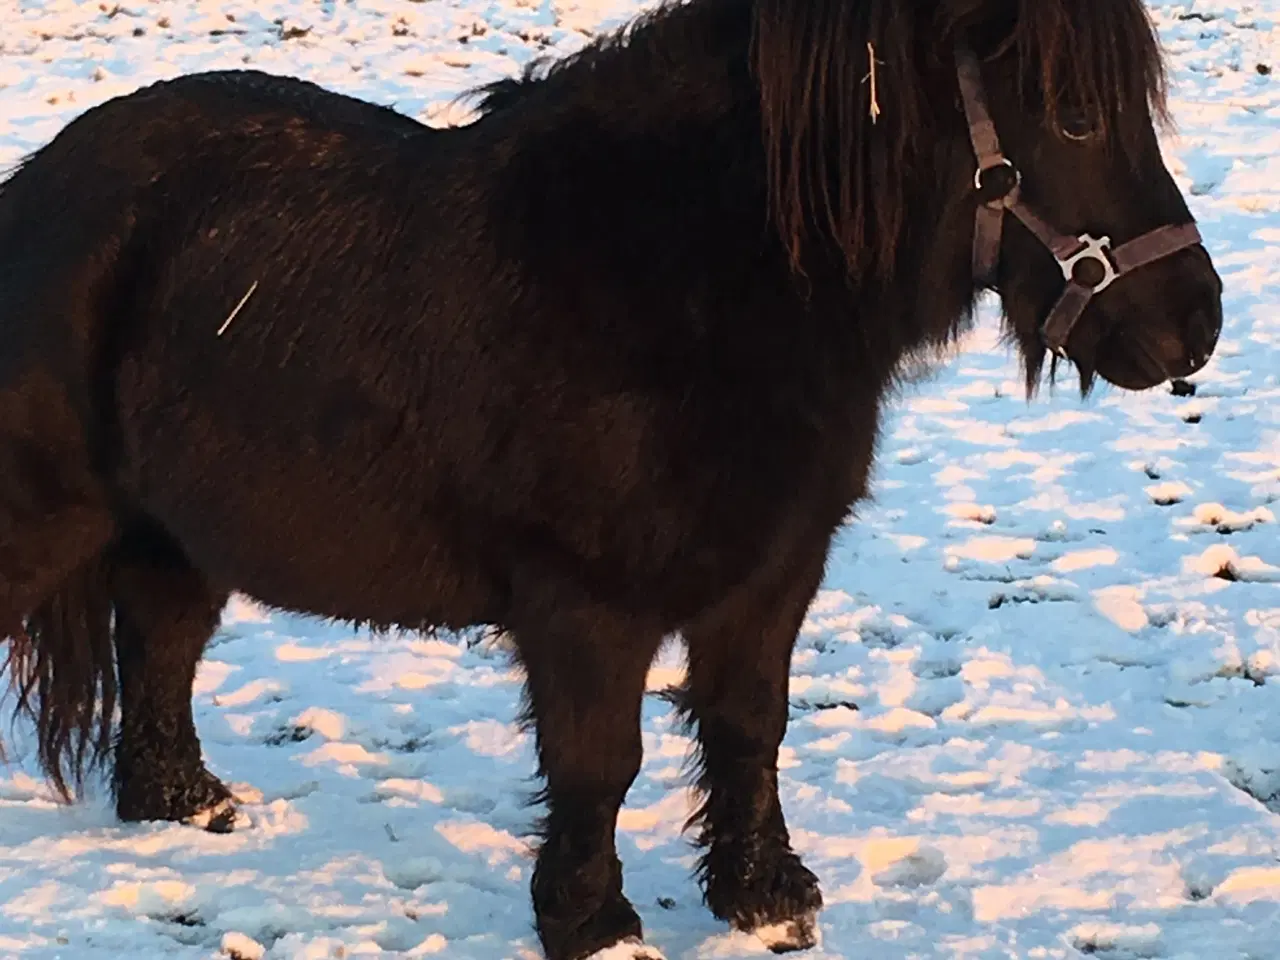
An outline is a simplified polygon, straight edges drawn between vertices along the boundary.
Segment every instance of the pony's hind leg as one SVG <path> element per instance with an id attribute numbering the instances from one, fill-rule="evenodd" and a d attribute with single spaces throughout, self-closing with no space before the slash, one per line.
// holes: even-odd
<path id="1" fill-rule="evenodd" d="M 700 870 L 708 906 L 716 916 L 741 930 L 757 933 L 776 952 L 810 948 L 816 941 L 816 915 L 823 903 L 817 880 L 793 852 L 778 795 L 777 759 L 788 716 L 788 682 L 791 652 L 809 605 L 822 578 L 823 562 L 820 555 L 776 584 L 740 591 L 714 612 L 683 631 L 688 647 L 689 668 L 682 704 L 696 723 L 702 768 L 698 786 L 704 793 L 704 804 L 692 822 L 700 827 L 698 841 L 704 849 Z"/>
<path id="2" fill-rule="evenodd" d="M 510 627 L 527 675 L 528 717 L 533 723 L 548 809 L 531 885 L 536 927 L 548 960 L 576 960 L 629 940 L 636 944 L 628 956 L 639 958 L 654 956 L 642 946 L 642 922 L 622 891 L 622 867 L 616 853 L 615 828 L 619 810 L 642 762 L 641 708 L 648 668 L 662 640 L 661 630 L 644 628 L 623 617 L 561 597 L 542 606 L 537 614 L 525 610 Z"/>
<path id="3" fill-rule="evenodd" d="M 218 625 L 227 596 L 212 589 L 200 573 L 190 566 L 176 545 L 156 533 L 130 531 L 115 554 L 111 590 L 116 612 L 115 639 L 120 688 L 121 724 L 116 750 L 115 784 L 117 815 L 125 821 L 162 820 L 191 822 L 217 833 L 232 829 L 236 812 L 229 790 L 204 767 L 192 712 L 192 689 L 199 660 Z"/>

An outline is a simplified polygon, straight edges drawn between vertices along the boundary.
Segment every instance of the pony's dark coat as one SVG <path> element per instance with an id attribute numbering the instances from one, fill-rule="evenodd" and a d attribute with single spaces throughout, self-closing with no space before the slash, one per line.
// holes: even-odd
<path id="1" fill-rule="evenodd" d="M 640 763 L 639 713 L 647 666 L 666 635 L 684 634 L 690 673 L 679 702 L 697 728 L 704 804 L 697 816 L 706 897 L 715 914 L 744 929 L 790 923 L 790 947 L 809 942 L 818 882 L 792 853 L 777 793 L 776 757 L 786 724 L 788 659 L 836 530 L 866 489 L 883 398 L 907 362 L 948 344 L 968 321 L 976 293 L 969 267 L 973 168 L 948 51 L 964 31 L 987 57 L 1001 132 L 1042 208 L 1066 229 L 1105 228 L 1117 241 L 1189 215 L 1156 150 L 1150 108 L 1160 100 L 1158 52 L 1138 0 L 696 0 L 658 11 L 565 61 L 483 90 L 478 122 L 442 132 L 299 81 L 242 71 L 178 78 L 88 111 L 13 174 L 0 198 L 0 612 L 22 701 L 37 712 L 42 762 L 59 785 L 78 784 L 86 761 L 106 752 L 116 700 L 121 714 L 113 768 L 121 817 L 183 819 L 215 808 L 213 827 L 228 825 L 227 790 L 203 768 L 189 704 L 194 668 L 231 590 L 325 617 L 416 627 L 495 623 L 510 631 L 525 669 L 548 810 L 532 890 L 539 935 L 552 960 L 577 958 L 641 931 L 613 847 L 614 818 Z M 1092 306 L 1071 342 L 1082 372 L 1147 386 L 1175 369 L 1186 337 L 1209 337 L 1219 286 L 1199 249 L 1127 279 Z M 999 282 L 1012 332 L 1033 380 L 1043 359 L 1036 326 L 1063 279 L 1032 239 L 1009 228 Z M 880 65 L 883 114 L 872 123 L 864 83 L 870 42 Z M 1063 140 L 1057 116 L 1070 107 L 1098 130 L 1089 143 Z"/>

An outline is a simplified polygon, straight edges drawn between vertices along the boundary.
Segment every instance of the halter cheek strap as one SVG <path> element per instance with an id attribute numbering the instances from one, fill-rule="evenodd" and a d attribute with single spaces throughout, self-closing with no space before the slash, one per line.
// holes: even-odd
<path id="1" fill-rule="evenodd" d="M 958 43 L 955 53 L 959 85 L 977 166 L 974 183 L 980 201 L 976 214 L 972 259 L 973 275 L 980 285 L 993 287 L 999 259 L 1005 212 L 1012 213 L 1052 254 L 1063 272 L 1066 285 L 1040 330 L 1047 347 L 1065 359 L 1068 338 L 1092 298 L 1123 276 L 1138 268 L 1203 242 L 1195 223 L 1161 226 L 1112 250 L 1110 237 L 1096 238 L 1086 233 L 1072 236 L 1057 231 L 1021 200 L 1021 172 L 1003 153 L 987 104 L 978 58 L 968 46 Z"/>

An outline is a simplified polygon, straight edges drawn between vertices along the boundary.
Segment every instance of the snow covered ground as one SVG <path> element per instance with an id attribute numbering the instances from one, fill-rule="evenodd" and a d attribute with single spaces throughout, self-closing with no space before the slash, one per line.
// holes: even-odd
<path id="1" fill-rule="evenodd" d="M 1280 495 L 1280 258 L 1280 109 L 1280 1 L 1155 0 L 1152 6 L 1171 56 L 1177 135 L 1166 146 L 1227 286 L 1225 335 L 1194 396 L 1102 392 L 1083 404 L 1069 387 L 1027 404 L 991 321 L 937 378 L 904 394 L 887 427 L 872 501 L 843 538 L 796 653 L 782 783 L 795 841 L 825 885 L 821 958 L 1066 958 L 1280 959 L 1280 539 L 1272 504 Z M 527 896 L 532 744 L 514 725 L 520 679 L 495 646 L 469 638 L 371 640 L 367 635 L 234 603 L 198 677 L 197 715 L 212 770 L 254 792 L 246 829 L 221 837 L 178 826 L 120 826 L 100 794 L 71 809 L 54 804 L 27 761 L 0 770 L 0 957 L 80 958 L 428 956 L 475 960 L 537 957 Z M 450 121 L 449 98 L 544 53 L 567 52 L 636 10 L 633 0 L 122 1 L 4 0 L 0 4 L 0 167 L 46 141 L 76 113 L 108 97 L 178 72 L 243 65 L 300 75 L 434 122 Z M 679 827 L 689 806 L 680 773 L 688 742 L 656 695 L 645 707 L 646 762 L 620 823 L 627 884 L 654 944 L 673 959 L 764 955 L 761 943 L 728 933 L 700 905 Z M 653 672 L 654 691 L 680 676 L 680 653 L 670 650 Z"/>

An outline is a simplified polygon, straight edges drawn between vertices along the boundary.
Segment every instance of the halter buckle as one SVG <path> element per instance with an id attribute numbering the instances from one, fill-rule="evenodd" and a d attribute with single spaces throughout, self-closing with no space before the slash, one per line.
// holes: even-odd
<path id="1" fill-rule="evenodd" d="M 1107 253 L 1111 250 L 1111 242 L 1109 237 L 1095 238 L 1088 234 L 1081 234 L 1077 238 L 1083 246 L 1075 253 L 1065 258 L 1055 256 L 1063 272 L 1064 278 L 1069 282 L 1074 282 L 1096 294 L 1107 288 L 1120 276 Z M 1102 272 L 1101 278 L 1095 283 L 1091 284 L 1078 280 L 1075 275 L 1075 268 L 1084 260 L 1094 260 L 1100 265 Z"/>

